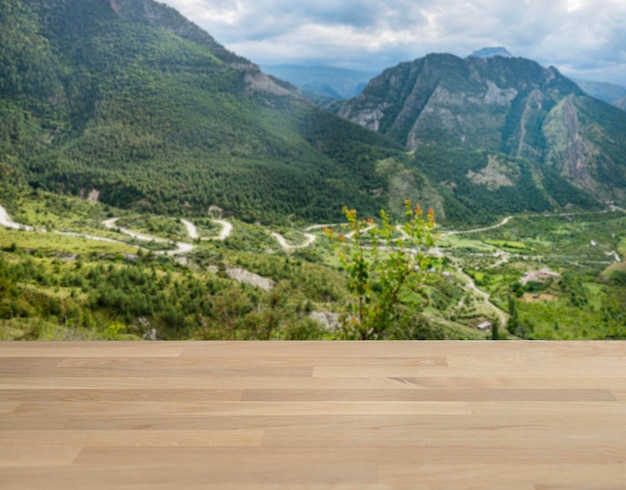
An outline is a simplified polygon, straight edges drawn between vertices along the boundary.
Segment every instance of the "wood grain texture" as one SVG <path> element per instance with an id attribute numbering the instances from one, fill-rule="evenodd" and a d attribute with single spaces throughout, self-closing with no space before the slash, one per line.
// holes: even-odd
<path id="1" fill-rule="evenodd" d="M 227 342 L 79 343 L 0 343 L 0 489 L 81 489 L 85 488 L 164 489 L 353 489 L 376 490 L 407 489 L 626 489 L 626 342 L 331 342 Z"/>

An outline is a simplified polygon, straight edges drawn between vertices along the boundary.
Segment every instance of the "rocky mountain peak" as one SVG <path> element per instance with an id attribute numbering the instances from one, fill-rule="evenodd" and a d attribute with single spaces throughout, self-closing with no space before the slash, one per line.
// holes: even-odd
<path id="1" fill-rule="evenodd" d="M 513 56 L 506 48 L 502 47 L 486 47 L 475 51 L 469 56 L 480 58 L 491 58 L 496 56 L 500 56 L 506 58 L 512 58 Z"/>
<path id="2" fill-rule="evenodd" d="M 611 146 L 626 126 L 626 118 L 611 106 L 586 96 L 579 86 L 564 76 L 554 67 L 546 68 L 529 59 L 499 55 L 504 48 L 488 48 L 464 59 L 449 55 L 435 54 L 390 68 L 372 80 L 359 96 L 344 103 L 338 113 L 342 117 L 389 136 L 410 150 L 434 147 L 458 148 L 462 151 L 491 151 L 526 160 L 534 165 L 547 165 L 577 185 L 604 199 L 616 197 L 608 184 L 623 186 L 626 182 L 623 177 L 623 157 L 625 149 Z M 611 152 L 603 152 L 602 148 L 611 148 Z"/>

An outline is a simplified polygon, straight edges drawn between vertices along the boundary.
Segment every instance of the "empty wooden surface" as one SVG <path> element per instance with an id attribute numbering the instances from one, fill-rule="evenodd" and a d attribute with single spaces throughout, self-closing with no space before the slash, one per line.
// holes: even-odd
<path id="1" fill-rule="evenodd" d="M 302 343 L 170 342 L 107 343 L 0 343 L 0 489 L 201 489 L 396 489 L 626 489 L 626 342 L 484 342 Z"/>

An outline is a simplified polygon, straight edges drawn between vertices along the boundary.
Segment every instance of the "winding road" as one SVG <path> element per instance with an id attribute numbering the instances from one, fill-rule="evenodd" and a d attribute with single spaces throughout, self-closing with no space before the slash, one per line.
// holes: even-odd
<path id="1" fill-rule="evenodd" d="M 173 243 L 168 240 L 161 238 L 134 232 L 130 230 L 116 226 L 116 224 L 119 218 L 112 218 L 102 222 L 102 224 L 108 229 L 115 229 L 120 231 L 120 232 L 138 240 L 159 243 Z M 183 242 L 174 242 L 176 246 L 175 250 L 163 251 L 156 251 L 155 254 L 161 255 L 165 254 L 171 256 L 190 252 L 194 249 L 194 245 Z"/>
<path id="2" fill-rule="evenodd" d="M 32 227 L 13 222 L 3 206 L 0 205 L 0 224 L 5 227 L 13 229 L 21 229 L 27 231 L 33 231 Z"/>
<path id="3" fill-rule="evenodd" d="M 213 222 L 221 225 L 222 229 L 220 233 L 217 237 L 207 239 L 214 239 L 222 241 L 226 240 L 230 235 L 231 234 L 233 229 L 233 225 L 229 222 L 221 220 L 212 220 Z"/>
<path id="4" fill-rule="evenodd" d="M 289 245 L 284 237 L 280 234 L 276 232 L 272 232 L 272 236 L 279 242 L 280 246 L 287 250 L 294 249 L 299 249 L 308 247 L 314 243 L 317 237 L 314 235 L 307 233 L 305 233 L 306 240 L 302 244 L 298 245 Z"/>
<path id="5" fill-rule="evenodd" d="M 494 229 L 498 228 L 507 224 L 513 217 L 513 216 L 506 217 L 500 222 L 495 225 L 487 227 L 480 228 L 467 230 L 449 231 L 441 233 L 441 236 L 447 236 L 463 234 L 472 233 L 477 233 Z"/>
<path id="6" fill-rule="evenodd" d="M 189 221 L 181 218 L 181 222 L 185 227 L 189 236 L 191 239 L 195 239 L 199 238 L 199 235 L 197 229 L 195 225 Z"/>
<path id="7" fill-rule="evenodd" d="M 123 228 L 117 226 L 117 222 L 120 218 L 111 218 L 101 222 L 106 229 L 116 230 L 138 240 L 150 242 L 163 243 L 171 243 L 169 240 L 149 235 L 139 233 Z M 34 231 L 33 227 L 14 222 L 10 217 L 4 207 L 0 205 L 0 225 L 8 228 L 29 231 Z M 54 233 L 62 235 L 83 238 L 96 241 L 126 244 L 122 241 L 104 237 L 73 232 L 59 231 L 55 230 Z M 175 241 L 176 249 L 167 251 L 156 251 L 155 254 L 166 255 L 172 256 L 190 252 L 194 249 L 194 245 L 185 242 Z M 208 239 L 225 240 L 232 233 L 233 227 L 231 223 L 220 220 L 212 220 L 221 225 L 222 229 L 217 237 L 207 238 Z M 196 226 L 188 220 L 180 220 L 184 225 L 190 238 L 195 239 L 199 238 Z"/>
<path id="8" fill-rule="evenodd" d="M 118 218 L 109 218 L 102 223 L 107 229 L 118 230 L 122 233 L 141 241 L 161 243 L 173 243 L 168 240 L 150 235 L 139 233 L 117 226 Z M 316 241 L 317 236 L 310 233 L 305 233 L 305 241 L 297 245 L 292 245 L 280 234 L 272 231 L 272 235 L 285 250 L 300 249 L 309 247 Z M 0 205 L 0 225 L 14 229 L 21 229 L 27 231 L 34 231 L 33 227 L 12 221 L 5 208 Z M 222 227 L 218 237 L 203 237 L 202 240 L 215 240 L 224 241 L 230 236 L 233 230 L 232 223 L 222 220 L 211 220 Z M 158 254 L 175 255 L 187 253 L 194 249 L 194 245 L 184 242 L 176 241 L 174 250 L 154 252 Z M 509 216 L 494 226 L 470 230 L 444 232 L 441 236 L 466 233 L 473 233 L 493 229 L 505 225 L 513 217 Z M 58 234 L 114 243 L 125 243 L 118 240 L 71 232 L 54 231 Z M 200 238 L 197 228 L 193 223 L 185 219 L 181 219 L 181 223 L 185 226 L 187 233 L 193 241 Z M 314 224 L 303 229 L 308 232 L 334 226 L 336 224 Z M 374 226 L 370 226 L 360 231 L 366 232 Z M 352 233 L 345 236 L 350 239 Z M 398 228 L 404 236 L 403 231 Z"/>
<path id="9" fill-rule="evenodd" d="M 119 230 L 120 232 L 139 240 L 156 242 L 161 243 L 172 243 L 168 240 L 150 235 L 141 234 L 118 226 L 116 224 L 119 218 L 111 218 L 102 223 L 106 228 Z M 155 252 L 156 254 L 177 255 L 191 252 L 195 247 L 194 245 L 184 242 L 177 241 L 173 243 L 177 246 L 174 250 L 166 251 L 161 251 Z M 203 240 L 226 240 L 232 232 L 233 228 L 232 224 L 228 222 L 220 220 L 211 220 L 214 222 L 221 225 L 222 229 L 217 237 L 203 238 Z M 199 234 L 195 225 L 186 219 L 181 219 L 182 224 L 184 225 L 190 238 L 195 239 L 199 239 Z"/>
<path id="10" fill-rule="evenodd" d="M 218 236 L 214 237 L 203 237 L 201 238 L 197 230 L 197 227 L 191 222 L 181 218 L 181 222 L 185 227 L 190 238 L 196 240 L 194 239 L 209 240 L 216 240 L 223 241 L 227 239 L 231 234 L 233 229 L 233 225 L 229 222 L 222 220 L 213 219 L 212 222 L 220 225 L 222 228 Z"/>
<path id="11" fill-rule="evenodd" d="M 476 286 L 475 282 L 470 276 L 465 273 L 455 260 L 452 260 L 452 262 L 460 275 L 461 275 L 466 282 L 466 287 L 475 292 L 478 296 L 482 297 L 485 303 L 498 317 L 500 328 L 506 330 L 508 322 L 509 315 L 491 302 L 489 293 L 480 289 Z"/>

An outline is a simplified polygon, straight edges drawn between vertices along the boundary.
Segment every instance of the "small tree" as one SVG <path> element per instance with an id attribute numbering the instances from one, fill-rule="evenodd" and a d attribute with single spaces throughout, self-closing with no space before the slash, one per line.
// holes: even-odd
<path id="1" fill-rule="evenodd" d="M 494 340 L 499 340 L 499 329 L 500 321 L 497 317 L 492 323 L 492 330 L 491 339 Z"/>
<path id="2" fill-rule="evenodd" d="M 434 244 L 434 212 L 429 210 L 426 219 L 419 204 L 414 209 L 408 199 L 405 203 L 405 223 L 397 226 L 392 225 L 386 212 L 381 210 L 381 221 L 378 225 L 371 219 L 358 219 L 356 210 L 350 210 L 344 206 L 342 210 L 347 220 L 345 228 L 348 232 L 337 234 L 326 228 L 327 235 L 335 241 L 340 262 L 347 273 L 347 285 L 354 298 L 349 304 L 343 323 L 344 332 L 348 338 L 367 340 L 384 338 L 399 317 L 399 305 L 418 289 L 430 262 L 427 252 Z"/>

